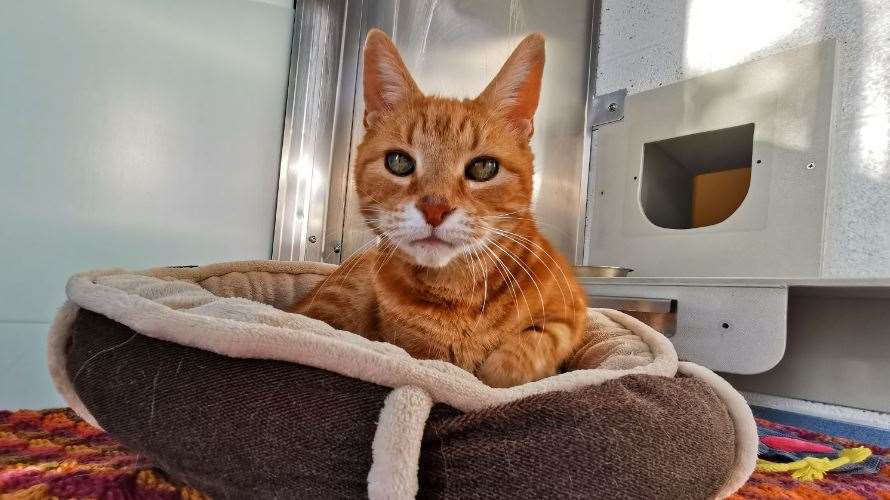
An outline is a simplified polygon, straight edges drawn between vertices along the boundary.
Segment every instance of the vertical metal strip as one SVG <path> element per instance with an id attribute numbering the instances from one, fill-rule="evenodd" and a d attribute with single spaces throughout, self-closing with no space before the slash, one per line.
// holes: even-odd
<path id="1" fill-rule="evenodd" d="M 585 265 L 588 259 L 591 227 L 590 220 L 590 215 L 595 203 L 592 199 L 595 194 L 595 138 L 591 126 L 592 114 L 592 104 L 596 96 L 596 85 L 598 65 L 598 55 L 601 15 L 602 0 L 593 0 L 590 34 L 590 46 L 588 56 L 588 81 L 587 106 L 585 122 L 583 155 L 580 187 L 578 225 L 576 239 L 574 265 Z"/>
<path id="2" fill-rule="evenodd" d="M 276 212 L 275 227 L 273 236 L 272 259 L 279 260 L 293 260 L 294 249 L 293 230 L 285 231 L 288 225 L 288 219 L 285 215 L 288 205 L 288 175 L 292 158 L 291 147 L 294 129 L 294 112 L 296 79 L 296 74 L 299 63 L 302 28 L 303 0 L 294 0 L 294 15 L 288 84 L 286 98 L 280 165 Z"/>
<path id="3" fill-rule="evenodd" d="M 331 179 L 334 150 L 343 40 L 347 1 L 302 0 L 299 16 L 295 16 L 294 33 L 282 150 L 273 252 L 273 259 L 319 261 L 323 260 L 332 183 Z"/>
<path id="4" fill-rule="evenodd" d="M 361 44 L 369 30 L 375 27 L 393 35 L 396 30 L 395 26 L 397 20 L 395 16 L 398 11 L 398 0 L 363 0 L 361 7 L 361 15 L 358 19 L 358 45 L 356 51 L 356 71 L 352 129 L 353 150 L 362 133 L 362 121 L 364 110 L 364 104 L 361 89 L 362 77 Z M 366 227 L 359 212 L 357 195 L 347 181 L 344 201 L 342 227 L 342 258 L 347 258 L 375 237 Z M 349 24 L 348 29 L 352 30 L 357 24 Z"/>
<path id="5" fill-rule="evenodd" d="M 330 188 L 323 254 L 323 262 L 340 263 L 343 256 L 343 239 L 345 227 L 347 199 L 350 188 L 350 169 L 355 136 L 353 128 L 357 122 L 355 118 L 357 100 L 361 99 L 359 83 L 360 79 L 359 73 L 362 48 L 366 30 L 362 29 L 364 0 L 348 0 L 341 46 L 341 62 L 335 112 L 334 131 L 331 156 Z"/>

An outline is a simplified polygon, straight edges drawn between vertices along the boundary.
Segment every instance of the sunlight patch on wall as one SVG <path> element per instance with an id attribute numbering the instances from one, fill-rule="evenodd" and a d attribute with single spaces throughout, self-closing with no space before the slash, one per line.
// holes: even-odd
<path id="1" fill-rule="evenodd" d="M 752 59 L 757 52 L 774 46 L 784 38 L 801 27 L 821 20 L 821 8 L 795 1 L 753 0 L 742 2 L 707 0 L 689 0 L 687 8 L 684 66 L 688 74 L 695 75 L 726 68 Z"/>
<path id="2" fill-rule="evenodd" d="M 886 53 L 879 45 L 872 50 L 867 50 L 860 84 L 862 89 L 859 117 L 863 120 L 858 125 L 855 143 L 860 159 L 860 169 L 863 174 L 872 179 L 884 182 L 890 182 L 888 167 L 890 160 L 890 113 L 890 92 L 887 87 L 887 83 L 890 79 L 890 68 L 883 57 Z M 883 37 L 875 36 L 866 41 L 866 48 L 869 42 L 880 44 Z M 869 32 L 867 24 L 863 31 Z"/>

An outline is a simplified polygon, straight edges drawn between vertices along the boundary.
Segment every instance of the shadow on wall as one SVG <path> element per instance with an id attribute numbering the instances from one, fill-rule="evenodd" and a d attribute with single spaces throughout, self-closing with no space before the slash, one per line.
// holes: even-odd
<path id="1" fill-rule="evenodd" d="M 823 238 L 821 276 L 827 278 L 861 278 L 890 277 L 890 62 L 886 39 L 890 26 L 885 21 L 890 15 L 890 3 L 847 1 L 771 2 L 781 20 L 782 4 L 791 9 L 791 18 L 782 22 L 797 23 L 797 29 L 776 38 L 748 55 L 749 59 L 829 38 L 837 39 L 835 84 Z M 793 292 L 789 302 L 789 334 L 784 358 L 776 367 L 758 375 L 724 375 L 733 385 L 742 390 L 883 412 L 890 412 L 890 396 L 886 390 L 888 341 L 886 320 L 887 298 L 841 298 Z M 805 149 L 811 141 L 828 139 L 801 137 L 799 143 L 789 142 L 786 147 Z M 695 71 L 701 70 L 700 61 L 689 60 Z M 805 15 L 792 9 L 811 6 Z M 758 20 L 769 22 L 766 16 L 757 16 Z"/>

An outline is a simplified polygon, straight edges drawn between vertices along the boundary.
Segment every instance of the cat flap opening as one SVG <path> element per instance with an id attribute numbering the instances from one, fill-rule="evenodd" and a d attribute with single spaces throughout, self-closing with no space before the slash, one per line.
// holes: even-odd
<path id="1" fill-rule="evenodd" d="M 649 221 L 660 227 L 672 229 L 686 229 L 711 226 L 722 222 L 728 218 L 740 207 L 746 196 L 750 185 L 752 166 L 756 166 L 756 160 L 752 160 L 754 123 L 734 127 L 677 137 L 644 144 L 640 194 L 643 211 Z"/>

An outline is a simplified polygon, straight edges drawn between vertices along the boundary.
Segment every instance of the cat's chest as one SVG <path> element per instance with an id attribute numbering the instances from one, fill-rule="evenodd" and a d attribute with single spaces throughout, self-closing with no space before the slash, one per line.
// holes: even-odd
<path id="1" fill-rule="evenodd" d="M 448 361 L 473 372 L 501 342 L 504 337 L 521 329 L 522 318 L 497 304 L 489 304 L 484 308 L 458 308 L 443 306 L 412 307 L 405 304 L 384 304 L 380 306 L 381 317 L 378 334 L 386 341 L 398 345 L 415 357 L 423 359 L 439 359 Z"/>

